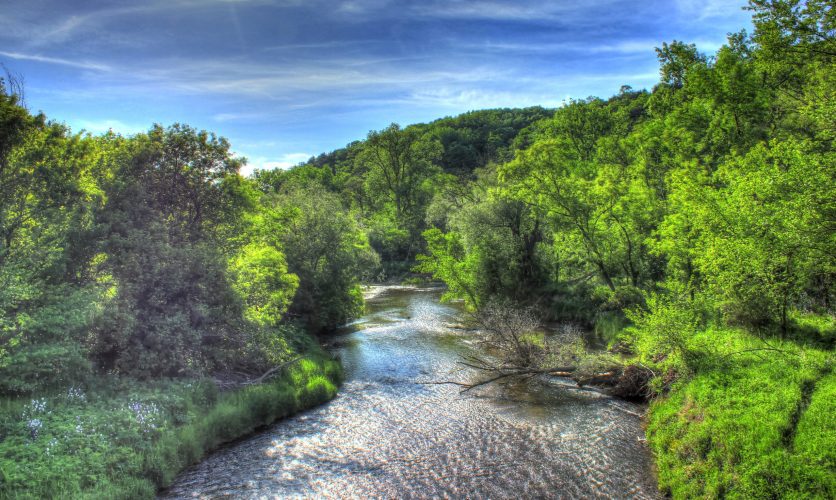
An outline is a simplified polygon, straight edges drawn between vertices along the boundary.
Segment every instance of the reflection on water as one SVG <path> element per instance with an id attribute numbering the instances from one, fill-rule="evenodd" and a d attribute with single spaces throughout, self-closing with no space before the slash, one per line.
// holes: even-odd
<path id="1" fill-rule="evenodd" d="M 641 407 L 557 382 L 551 386 L 536 384 L 486 388 L 477 394 L 461 395 L 456 386 L 421 384 L 427 381 L 466 380 L 473 374 L 459 371 L 458 355 L 472 348 L 466 336 L 450 328 L 460 312 L 453 306 L 439 303 L 440 290 L 382 286 L 369 295 L 367 315 L 351 324 L 336 340 L 334 349 L 342 358 L 348 378 L 338 397 L 326 405 L 282 421 L 263 432 L 224 448 L 182 474 L 163 498 L 235 496 L 248 498 L 327 497 L 470 497 L 647 498 L 656 496 L 648 452 L 642 442 Z"/>

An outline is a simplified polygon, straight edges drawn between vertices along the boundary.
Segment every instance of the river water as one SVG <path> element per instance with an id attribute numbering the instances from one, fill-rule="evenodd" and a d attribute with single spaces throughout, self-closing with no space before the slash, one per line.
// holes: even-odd
<path id="1" fill-rule="evenodd" d="M 642 406 L 578 389 L 568 382 L 528 382 L 525 386 L 489 387 L 461 395 L 457 386 L 422 383 L 446 380 L 468 381 L 475 374 L 459 370 L 458 357 L 473 347 L 468 334 L 453 327 L 461 311 L 454 305 L 439 303 L 441 291 L 436 288 L 380 287 L 370 290 L 366 315 L 348 326 L 336 339 L 333 349 L 343 360 L 347 379 L 335 401 L 279 422 L 262 432 L 225 447 L 182 474 L 162 498 L 220 497 L 265 498 L 406 498 L 444 497 L 493 498 L 653 498 L 658 496 L 641 425 Z"/>

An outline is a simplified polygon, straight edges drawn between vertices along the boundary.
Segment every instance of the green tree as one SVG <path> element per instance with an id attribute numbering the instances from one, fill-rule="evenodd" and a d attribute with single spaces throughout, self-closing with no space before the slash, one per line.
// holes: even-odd
<path id="1" fill-rule="evenodd" d="M 363 305 L 360 282 L 366 272 L 377 267 L 377 256 L 370 247 L 365 234 L 360 228 L 353 215 L 344 209 L 337 195 L 330 193 L 321 187 L 311 186 L 289 190 L 264 199 L 281 223 L 279 237 L 286 254 L 289 271 L 297 275 L 299 279 L 299 286 L 290 308 L 291 314 L 302 319 L 313 331 L 333 329 L 359 313 Z"/>
<path id="2" fill-rule="evenodd" d="M 379 194 L 387 201 L 392 203 L 395 207 L 397 217 L 404 218 L 411 216 L 425 203 L 428 194 L 426 181 L 437 171 L 434 163 L 439 157 L 441 150 L 439 142 L 425 139 L 416 129 L 402 129 L 395 123 L 383 130 L 370 132 L 358 161 L 366 165 L 369 170 L 366 181 L 368 189 Z"/>
<path id="3" fill-rule="evenodd" d="M 18 104 L 16 96 L 8 94 L 0 80 L 0 218 L 0 372 L 0 392 L 27 393 L 85 376 L 90 368 L 84 357 L 83 345 L 91 319 L 96 313 L 97 288 L 90 280 L 90 262 L 95 250 L 94 238 L 88 238 L 94 228 L 93 213 L 102 198 L 95 179 L 98 165 L 107 161 L 94 138 L 71 134 L 64 126 L 49 122 L 42 116 L 33 117 Z"/>
<path id="4" fill-rule="evenodd" d="M 417 128 L 401 129 L 396 123 L 383 130 L 370 132 L 361 152 L 355 160 L 365 172 L 365 190 L 369 199 L 373 200 L 378 230 L 373 233 L 384 237 L 372 239 L 375 248 L 391 260 L 410 259 L 416 251 L 424 221 L 424 211 L 432 196 L 432 178 L 440 171 L 435 163 L 440 157 L 443 148 L 438 141 L 424 136 Z M 398 233 L 404 234 L 405 238 L 391 238 Z"/>
<path id="5" fill-rule="evenodd" d="M 101 272 L 113 288 L 105 315 L 98 327 L 94 352 L 100 366 L 142 377 L 157 375 L 183 375 L 201 373 L 214 368 L 224 350 L 239 349 L 246 343 L 236 321 L 242 314 L 242 306 L 230 283 L 222 244 L 223 228 L 240 215 L 245 205 L 237 189 L 240 160 L 232 156 L 226 141 L 188 127 L 176 125 L 167 129 L 158 126 L 125 142 L 118 155 L 118 166 L 106 187 L 107 203 L 100 215 L 104 231 L 104 251 L 107 256 L 101 264 Z"/>

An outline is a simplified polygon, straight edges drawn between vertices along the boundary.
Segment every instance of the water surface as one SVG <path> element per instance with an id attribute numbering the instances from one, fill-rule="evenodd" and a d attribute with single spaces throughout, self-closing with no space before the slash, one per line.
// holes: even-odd
<path id="1" fill-rule="evenodd" d="M 333 349 L 343 360 L 347 379 L 335 401 L 279 422 L 265 431 L 228 446 L 183 473 L 162 497 L 325 498 L 407 497 L 574 498 L 654 498 L 657 494 L 641 425 L 642 406 L 577 389 L 567 383 L 529 383 L 524 386 L 490 387 L 473 394 L 461 395 L 457 386 L 422 383 L 445 380 L 466 381 L 475 374 L 462 371 L 456 362 L 461 353 L 474 348 L 467 333 L 453 328 L 461 312 L 455 305 L 439 304 L 439 288 L 382 287 L 371 290 L 366 315 L 350 325 L 336 339 Z"/>

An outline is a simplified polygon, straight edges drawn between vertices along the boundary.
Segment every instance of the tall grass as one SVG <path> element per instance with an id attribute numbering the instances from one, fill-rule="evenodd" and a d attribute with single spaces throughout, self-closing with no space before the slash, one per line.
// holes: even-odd
<path id="1" fill-rule="evenodd" d="M 832 374 L 833 352 L 777 340 L 766 345 L 752 335 L 741 330 L 713 329 L 699 334 L 697 341 L 704 346 L 703 363 L 692 377 L 673 386 L 669 394 L 651 404 L 647 432 L 650 445 L 655 454 L 661 491 L 676 498 L 836 498 L 836 375 Z"/>
<path id="2" fill-rule="evenodd" d="M 267 383 L 221 394 L 210 381 L 162 381 L 142 383 L 126 379 L 102 378 L 92 387 L 54 394 L 35 400 L 0 400 L 0 498 L 153 498 L 157 490 L 170 484 L 179 471 L 196 462 L 223 443 L 242 437 L 281 418 L 322 403 L 334 397 L 342 380 L 342 371 L 339 363 L 322 354 L 314 354 L 301 360 Z"/>

